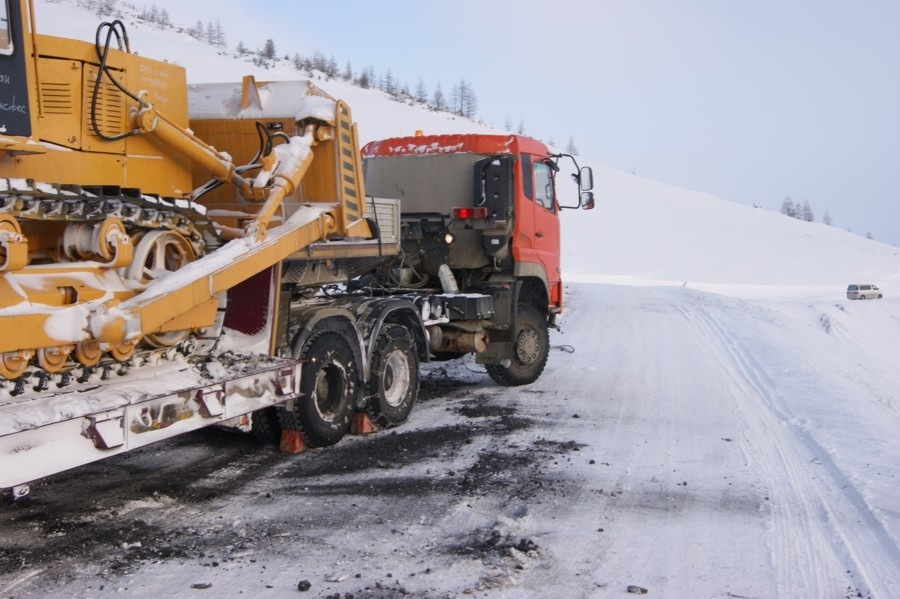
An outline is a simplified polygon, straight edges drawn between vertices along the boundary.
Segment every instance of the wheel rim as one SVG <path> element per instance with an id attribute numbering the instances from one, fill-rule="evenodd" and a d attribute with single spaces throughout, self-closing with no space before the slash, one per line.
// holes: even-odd
<path id="1" fill-rule="evenodd" d="M 397 407 L 401 405 L 405 398 L 411 385 L 410 368 L 408 358 L 404 352 L 398 350 L 390 353 L 385 363 L 381 379 L 382 388 L 385 402 L 392 407 Z"/>
<path id="2" fill-rule="evenodd" d="M 82 365 L 90 367 L 96 365 L 100 360 L 102 353 L 99 343 L 95 341 L 88 341 L 77 344 L 74 351 L 76 361 L 77 360 Z"/>
<path id="3" fill-rule="evenodd" d="M 175 271 L 198 258 L 193 247 L 185 237 L 174 231 L 152 231 L 143 236 L 135 248 L 133 262 L 127 267 L 125 275 L 127 279 L 148 283 L 157 279 L 161 276 Z"/>
<path id="4" fill-rule="evenodd" d="M 51 373 L 57 372 L 61 370 L 65 364 L 72 350 L 72 346 L 58 346 L 60 347 L 39 348 L 36 353 L 36 359 L 39 366 L 45 371 Z"/>
<path id="5" fill-rule="evenodd" d="M 109 353 L 117 362 L 126 362 L 134 353 L 136 345 L 134 342 L 126 341 L 117 344 L 110 348 Z"/>
<path id="6" fill-rule="evenodd" d="M 540 339 L 538 333 L 530 327 L 520 332 L 516 342 L 516 354 L 519 361 L 524 364 L 531 364 L 537 361 L 540 356 Z"/>
<path id="7" fill-rule="evenodd" d="M 21 232 L 21 228 L 15 218 L 7 214 L 4 214 L 0 216 L 0 232 L 6 232 L 8 238 L 16 239 L 20 242 L 22 241 Z M 20 268 L 26 264 L 16 264 L 17 262 L 13 248 L 4 243 L 0 245 L 0 271 L 5 271 L 8 267 L 12 270 Z M 25 258 L 27 263 L 27 250 Z"/>
<path id="8" fill-rule="evenodd" d="M 13 379 L 24 373 L 32 354 L 28 351 L 15 351 L 0 354 L 0 376 L 9 379 Z"/>
<path id="9" fill-rule="evenodd" d="M 135 248 L 133 261 L 126 269 L 125 278 L 147 284 L 163 276 L 176 271 L 197 259 L 197 255 L 189 241 L 179 233 L 172 231 L 152 231 L 142 237 Z M 180 342 L 189 334 L 190 330 L 179 330 L 177 331 L 150 333 L 144 337 L 145 344 L 155 348 L 169 347 Z"/>
<path id="10" fill-rule="evenodd" d="M 346 375 L 344 370 L 338 363 L 331 362 L 322 366 L 316 373 L 314 389 L 314 404 L 319 415 L 326 420 L 334 420 L 338 414 L 338 410 L 342 404 L 346 390 L 345 379 Z"/>

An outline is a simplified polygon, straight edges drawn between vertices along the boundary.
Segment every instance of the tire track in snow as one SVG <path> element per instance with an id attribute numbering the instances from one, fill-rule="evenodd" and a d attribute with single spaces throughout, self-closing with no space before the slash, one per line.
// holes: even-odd
<path id="1" fill-rule="evenodd" d="M 710 350 L 733 379 L 738 390 L 734 405 L 746 424 L 745 454 L 760 470 L 770 489 L 771 496 L 772 561 L 778 577 L 777 585 L 779 596 L 832 596 L 847 589 L 835 588 L 836 580 L 850 574 L 850 583 L 862 582 L 875 597 L 897 597 L 900 549 L 871 509 L 860 492 L 813 435 L 792 417 L 784 399 L 760 362 L 701 303 L 673 298 L 680 311 L 708 336 Z M 817 465 L 815 470 L 809 467 L 810 460 L 800 449 L 810 453 Z"/>
<path id="2" fill-rule="evenodd" d="M 571 509 L 582 514 L 574 519 L 595 524 L 572 532 L 566 540 L 576 571 L 590 579 L 595 587 L 573 597 L 606 596 L 611 590 L 638 584 L 679 597 L 702 588 L 702 594 L 727 586 L 728 581 L 704 581 L 705 565 L 716 556 L 715 541 L 700 528 L 698 514 L 728 500 L 705 484 L 681 486 L 682 476 L 690 480 L 691 464 L 712 451 L 708 434 L 695 435 L 696 428 L 684 414 L 694 413 L 705 422 L 716 422 L 718 415 L 701 412 L 705 400 L 701 394 L 676 392 L 695 377 L 667 358 L 682 349 L 689 324 L 672 317 L 673 309 L 664 301 L 642 289 L 614 288 L 603 301 L 593 303 L 587 310 L 571 301 L 570 308 L 577 314 L 578 328 L 567 341 L 579 348 L 586 346 L 594 348 L 592 356 L 602 377 L 577 375 L 566 377 L 565 388 L 570 397 L 593 397 L 589 411 L 579 411 L 595 432 L 584 437 L 603 471 L 570 499 Z M 680 413 L 670 412 L 679 422 L 673 425 L 665 415 L 675 404 L 683 408 Z M 685 551 L 666 551 L 661 547 L 687 545 Z M 595 343 L 596 331 L 603 330 L 603 343 Z M 653 540 L 639 531 L 651 527 Z M 712 444 L 722 446 L 718 435 Z"/>

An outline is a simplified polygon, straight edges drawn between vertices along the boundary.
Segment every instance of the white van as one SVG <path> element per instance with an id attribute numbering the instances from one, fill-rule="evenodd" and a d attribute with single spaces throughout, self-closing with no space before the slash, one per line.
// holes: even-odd
<path id="1" fill-rule="evenodd" d="M 850 284 L 847 289 L 847 299 L 881 299 L 883 296 L 880 290 L 876 285 L 868 284 Z"/>

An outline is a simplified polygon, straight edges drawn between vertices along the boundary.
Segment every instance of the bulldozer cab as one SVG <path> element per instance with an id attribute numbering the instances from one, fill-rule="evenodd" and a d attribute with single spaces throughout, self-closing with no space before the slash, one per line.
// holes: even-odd
<path id="1" fill-rule="evenodd" d="M 5 1 L 0 4 L 0 54 L 4 55 L 11 53 L 11 48 L 9 32 L 9 12 Z"/>
<path id="2" fill-rule="evenodd" d="M 26 53 L 23 47 L 21 8 L 18 3 L 7 0 L 0 0 L 0 135 L 22 137 L 31 136 L 31 126 L 28 89 L 26 74 Z"/>

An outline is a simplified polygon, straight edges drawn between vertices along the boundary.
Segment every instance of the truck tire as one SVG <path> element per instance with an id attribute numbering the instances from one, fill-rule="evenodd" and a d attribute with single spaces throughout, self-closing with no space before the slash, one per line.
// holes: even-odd
<path id="1" fill-rule="evenodd" d="M 268 407 L 256 411 L 251 414 L 251 435 L 261 443 L 268 445 L 276 445 L 280 442 L 282 429 L 279 418 L 277 407 Z"/>
<path id="2" fill-rule="evenodd" d="M 337 444 L 349 430 L 358 392 L 358 366 L 351 346 L 345 337 L 334 331 L 325 331 L 312 336 L 305 344 L 300 357 L 305 361 L 301 368 L 300 397 L 296 399 L 292 410 L 281 408 L 279 412 L 282 427 L 291 430 L 297 430 L 308 447 L 323 447 Z"/>
<path id="3" fill-rule="evenodd" d="M 488 375 L 497 383 L 504 386 L 517 386 L 529 384 L 537 380 L 545 368 L 549 353 L 549 338 L 547 318 L 536 306 L 529 304 L 519 304 L 517 318 L 516 337 L 513 348 L 514 354 L 507 365 L 501 364 L 491 364 L 486 367 Z"/>
<path id="4" fill-rule="evenodd" d="M 389 428 L 405 422 L 410 414 L 418 394 L 419 384 L 419 362 L 415 344 L 409 331 L 403 326 L 388 324 L 383 327 L 375 341 L 371 364 L 371 372 L 368 382 L 368 400 L 365 408 L 372 421 L 382 428 Z"/>

